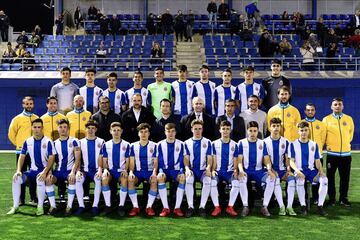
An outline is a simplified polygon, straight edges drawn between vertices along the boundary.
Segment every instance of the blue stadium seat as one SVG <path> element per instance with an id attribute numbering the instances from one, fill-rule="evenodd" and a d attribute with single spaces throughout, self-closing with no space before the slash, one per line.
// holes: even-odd
<path id="1" fill-rule="evenodd" d="M 208 56 L 214 56 L 214 49 L 212 48 L 206 48 L 205 51 L 205 55 Z"/>
<path id="2" fill-rule="evenodd" d="M 88 54 L 95 55 L 96 53 L 97 48 L 89 48 L 88 53 Z"/>
<path id="3" fill-rule="evenodd" d="M 65 38 L 65 40 L 69 42 L 70 41 L 74 40 L 74 35 L 66 35 Z"/>
<path id="4" fill-rule="evenodd" d="M 9 71 L 10 69 L 10 64 L 8 63 L 2 63 L 1 65 L 0 63 L 0 67 L 1 71 Z"/>
<path id="5" fill-rule="evenodd" d="M 77 50 L 76 48 L 68 48 L 67 50 L 67 54 L 76 54 L 77 53 L 76 49 Z"/>
<path id="6" fill-rule="evenodd" d="M 215 50 L 215 54 L 218 55 L 222 56 L 226 54 L 225 53 L 224 48 L 216 48 Z"/>
<path id="7" fill-rule="evenodd" d="M 71 47 L 74 48 L 79 48 L 80 46 L 80 40 L 75 40 L 71 42 Z"/>
<path id="8" fill-rule="evenodd" d="M 61 54 L 62 55 L 66 54 L 66 48 L 58 48 L 57 50 L 57 54 Z"/>
<path id="9" fill-rule="evenodd" d="M 88 53 L 88 49 L 86 48 L 79 48 L 78 50 L 78 54 L 84 55 Z"/>
<path id="10" fill-rule="evenodd" d="M 91 41 L 89 40 L 83 40 L 81 43 L 81 47 L 86 48 L 90 47 L 91 45 Z"/>

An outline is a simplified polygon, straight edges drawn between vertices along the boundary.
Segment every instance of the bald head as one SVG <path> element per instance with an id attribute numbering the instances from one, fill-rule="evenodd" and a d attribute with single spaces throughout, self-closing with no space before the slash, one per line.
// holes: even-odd
<path id="1" fill-rule="evenodd" d="M 198 97 L 194 97 L 192 101 L 192 105 L 195 112 L 199 112 L 198 113 L 203 111 L 204 107 L 204 100 L 202 98 Z"/>
<path id="2" fill-rule="evenodd" d="M 76 110 L 77 109 L 82 109 L 84 104 L 84 100 L 83 96 L 79 95 L 77 95 L 74 97 L 73 104 Z"/>

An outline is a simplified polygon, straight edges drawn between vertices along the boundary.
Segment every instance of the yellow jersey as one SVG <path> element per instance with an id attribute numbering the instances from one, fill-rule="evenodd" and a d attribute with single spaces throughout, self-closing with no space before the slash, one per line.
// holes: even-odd
<path id="1" fill-rule="evenodd" d="M 83 109 L 79 110 L 74 110 L 66 114 L 66 116 L 70 124 L 70 131 L 69 135 L 76 138 L 81 139 L 85 137 L 85 125 L 89 120 L 92 115 L 90 112 Z"/>
<path id="2" fill-rule="evenodd" d="M 41 118 L 43 121 L 43 127 L 44 125 L 43 131 L 44 135 L 54 141 L 59 138 L 59 134 L 57 126 L 57 121 L 61 119 L 66 119 L 66 117 L 62 114 L 58 112 L 53 113 L 49 112 L 47 112 L 47 113 L 41 116 Z"/>
<path id="3" fill-rule="evenodd" d="M 325 144 L 326 136 L 326 125 L 321 121 L 314 118 L 311 119 L 306 117 L 306 118 L 302 120 L 305 121 L 309 123 L 310 133 L 309 139 L 317 143 L 318 145 L 321 156 L 322 158 L 323 149 Z"/>

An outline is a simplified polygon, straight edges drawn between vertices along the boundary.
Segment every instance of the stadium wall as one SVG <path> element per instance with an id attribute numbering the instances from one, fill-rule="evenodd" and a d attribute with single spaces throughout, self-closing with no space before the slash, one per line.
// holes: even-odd
<path id="1" fill-rule="evenodd" d="M 321 119 L 325 116 L 330 113 L 330 106 L 332 98 L 336 97 L 340 97 L 344 98 L 345 112 L 353 117 L 355 124 L 355 134 L 353 142 L 353 149 L 360 149 L 360 113 L 359 103 L 360 89 L 360 78 L 352 79 L 327 79 L 323 78 L 317 79 L 311 79 L 297 78 L 291 80 L 294 88 L 293 95 L 293 103 L 300 111 L 304 118 L 303 110 L 307 102 L 313 102 L 317 107 L 317 117 Z M 14 148 L 9 141 L 7 137 L 8 127 L 12 118 L 22 111 L 21 101 L 24 96 L 29 95 L 35 97 L 35 113 L 40 116 L 46 112 L 46 99 L 48 96 L 52 85 L 56 84 L 60 80 L 56 79 L 47 80 L 41 79 L 9 79 L 0 79 L 0 92 L 2 99 L 0 110 L 0 137 L 0 150 L 11 150 Z M 120 89 L 125 90 L 132 86 L 132 81 L 129 79 L 119 79 L 118 86 Z M 106 79 L 97 79 L 96 84 L 104 89 L 106 88 Z M 73 79 L 74 82 L 82 87 L 85 83 L 85 79 Z M 234 85 L 238 85 L 244 79 L 237 78 L 232 80 Z M 146 86 L 154 80 L 150 78 L 146 78 L 143 85 Z M 211 79 L 217 84 L 221 84 L 221 79 Z M 174 78 L 165 79 L 170 82 L 176 79 Z M 256 79 L 258 82 L 260 79 Z"/>

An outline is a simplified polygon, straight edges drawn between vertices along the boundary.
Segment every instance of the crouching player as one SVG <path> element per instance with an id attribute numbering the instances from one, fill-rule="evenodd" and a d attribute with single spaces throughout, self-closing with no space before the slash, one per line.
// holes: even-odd
<path id="1" fill-rule="evenodd" d="M 184 216 L 180 208 L 184 194 L 185 186 L 185 175 L 183 172 L 184 165 L 183 161 L 185 152 L 183 142 L 175 138 L 176 134 L 176 125 L 173 123 L 169 123 L 165 125 L 165 132 L 166 138 L 158 143 L 158 160 L 159 164 L 158 185 L 158 189 L 161 200 L 163 205 L 163 209 L 159 216 L 165 217 L 170 214 L 167 197 L 166 180 L 176 181 L 178 184 L 176 195 L 176 201 L 175 205 L 174 214 L 179 217 Z"/>
<path id="2" fill-rule="evenodd" d="M 295 172 L 296 180 L 296 188 L 298 195 L 301 207 L 301 215 L 307 215 L 307 211 L 305 199 L 305 189 L 304 185 L 306 180 L 310 181 L 312 183 L 320 184 L 318 192 L 319 193 L 318 206 L 318 213 L 322 216 L 327 216 L 327 213 L 324 211 L 323 206 L 327 193 L 328 187 L 328 180 L 323 171 L 322 166 L 320 159 L 320 155 L 318 145 L 313 141 L 309 139 L 309 124 L 306 122 L 300 122 L 298 125 L 298 131 L 300 138 L 291 143 L 289 152 L 290 156 L 290 164 L 292 168 Z"/>
<path id="3" fill-rule="evenodd" d="M 46 194 L 46 190 L 45 181 L 47 176 L 51 175 L 51 171 L 55 158 L 55 149 L 51 140 L 43 135 L 43 121 L 39 118 L 32 121 L 31 125 L 32 131 L 32 135 L 30 138 L 26 139 L 22 147 L 20 156 L 18 161 L 17 170 L 13 177 L 12 187 L 13 201 L 13 206 L 7 214 L 10 215 L 14 214 L 19 211 L 19 206 L 21 190 L 21 185 L 26 183 L 27 181 L 31 182 L 35 185 L 36 181 L 38 202 L 36 215 L 43 215 L 44 213 L 43 205 Z M 28 152 L 31 160 L 30 170 L 22 174 L 21 170 L 25 161 L 25 157 Z M 47 192 L 50 203 L 55 203 L 55 191 Z M 53 189 L 53 186 L 49 185 L 47 189 Z M 51 207 L 55 208 L 55 204 L 51 204 Z"/>
<path id="4" fill-rule="evenodd" d="M 150 125 L 146 123 L 141 123 L 137 128 L 140 140 L 132 144 L 130 148 L 129 174 L 128 179 L 128 193 L 130 198 L 133 205 L 133 208 L 128 215 L 133 216 L 137 215 L 140 211 L 138 204 L 136 186 L 138 184 L 145 181 L 150 181 L 150 189 L 148 195 L 148 199 L 146 209 L 146 214 L 149 216 L 155 216 L 155 212 L 152 207 L 153 204 L 157 195 L 157 173 L 158 163 L 157 159 L 156 154 L 157 147 L 155 143 L 149 140 L 150 132 Z"/>

